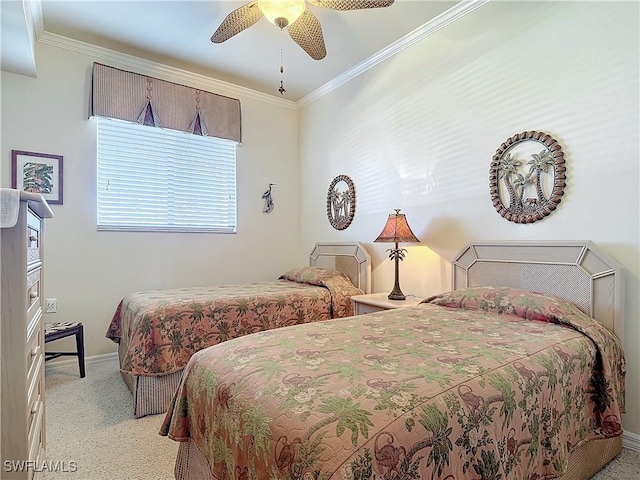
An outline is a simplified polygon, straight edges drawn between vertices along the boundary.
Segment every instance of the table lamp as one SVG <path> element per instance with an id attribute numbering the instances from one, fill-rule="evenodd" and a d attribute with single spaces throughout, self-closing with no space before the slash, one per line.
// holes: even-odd
<path id="1" fill-rule="evenodd" d="M 395 284 L 393 290 L 387 297 L 391 300 L 403 300 L 406 298 L 400 288 L 399 281 L 399 260 L 403 260 L 405 255 L 406 249 L 401 249 L 397 246 L 399 242 L 421 242 L 413 233 L 407 222 L 405 214 L 400 214 L 400 209 L 395 209 L 396 213 L 390 214 L 386 223 L 381 233 L 373 242 L 384 242 L 395 243 L 395 248 L 387 249 L 390 259 L 395 260 Z"/>

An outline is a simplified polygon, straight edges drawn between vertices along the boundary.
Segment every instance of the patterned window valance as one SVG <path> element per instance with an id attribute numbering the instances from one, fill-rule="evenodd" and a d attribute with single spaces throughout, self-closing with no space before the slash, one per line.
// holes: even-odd
<path id="1" fill-rule="evenodd" d="M 219 95 L 193 88 L 106 66 L 95 62 L 93 68 L 91 104 L 91 115 L 125 120 L 152 126 L 167 128 L 205 136 L 210 136 L 241 142 L 241 112 L 239 100 Z"/>

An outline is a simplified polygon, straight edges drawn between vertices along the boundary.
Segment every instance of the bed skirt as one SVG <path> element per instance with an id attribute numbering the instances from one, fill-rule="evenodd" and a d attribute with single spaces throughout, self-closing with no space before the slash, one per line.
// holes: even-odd
<path id="1" fill-rule="evenodd" d="M 180 383 L 182 375 L 182 371 L 175 372 L 171 374 L 159 376 L 134 376 L 129 373 L 120 371 L 122 376 L 133 395 L 133 403 L 134 417 L 138 418 L 150 415 L 165 413 L 168 409 L 175 393 Z M 119 348 L 120 366 L 122 363 L 122 359 L 123 349 Z"/>
<path id="2" fill-rule="evenodd" d="M 557 478 L 561 480 L 588 480 L 620 453 L 622 449 L 622 435 L 613 438 L 593 440 L 583 444 L 571 453 L 565 474 Z M 180 442 L 174 471 L 176 480 L 216 480 L 211 471 L 207 460 L 194 443 L 190 442 Z"/>

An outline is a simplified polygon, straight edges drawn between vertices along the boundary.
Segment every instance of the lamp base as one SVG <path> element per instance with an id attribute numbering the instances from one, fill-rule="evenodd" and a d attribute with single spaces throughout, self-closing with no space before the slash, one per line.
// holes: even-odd
<path id="1" fill-rule="evenodd" d="M 406 297 L 402 292 L 398 293 L 394 292 L 389 293 L 388 298 L 391 300 L 405 300 L 406 298 Z"/>
<path id="2" fill-rule="evenodd" d="M 392 291 L 387 297 L 391 300 L 405 300 L 406 297 L 401 290 L 399 284 L 397 278 L 394 287 Z"/>
<path id="3" fill-rule="evenodd" d="M 396 248 L 392 250 L 391 256 L 395 259 L 395 278 L 394 287 L 392 291 L 387 297 L 391 300 L 405 300 L 405 296 L 401 290 L 399 283 L 399 261 L 403 255 L 403 249 L 399 249 L 396 241 Z"/>

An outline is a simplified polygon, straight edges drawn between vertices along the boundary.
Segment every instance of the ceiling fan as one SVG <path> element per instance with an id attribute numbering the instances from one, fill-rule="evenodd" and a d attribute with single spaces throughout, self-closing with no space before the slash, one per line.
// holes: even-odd
<path id="1" fill-rule="evenodd" d="M 320 22 L 306 7 L 305 0 L 257 0 L 248 3 L 233 11 L 226 17 L 211 37 L 211 41 L 215 43 L 221 43 L 253 25 L 264 16 L 282 30 L 286 27 L 291 38 L 307 53 L 315 60 L 322 60 L 326 55 L 326 50 Z M 393 4 L 395 0 L 309 0 L 310 5 L 343 11 L 387 7 Z"/>

